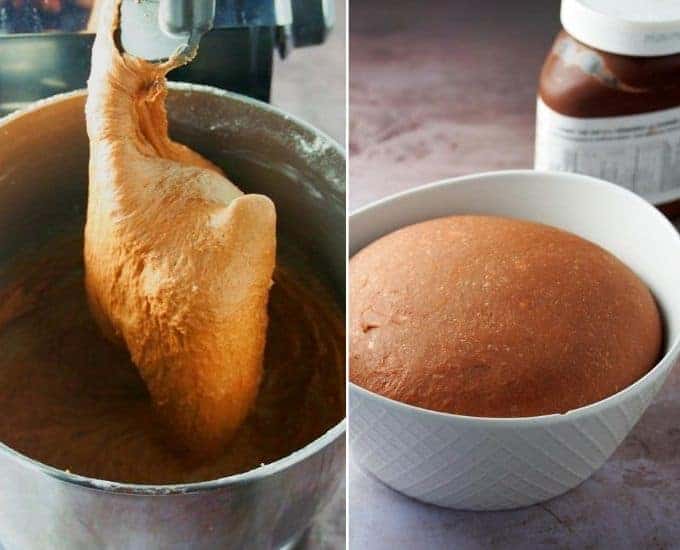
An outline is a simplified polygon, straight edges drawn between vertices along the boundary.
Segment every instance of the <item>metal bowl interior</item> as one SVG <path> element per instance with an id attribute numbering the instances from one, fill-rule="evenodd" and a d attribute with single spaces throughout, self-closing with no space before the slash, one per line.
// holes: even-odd
<path id="1" fill-rule="evenodd" d="M 293 239 L 313 255 L 315 266 L 334 291 L 344 311 L 345 272 L 345 152 L 330 138 L 303 122 L 268 105 L 245 97 L 204 86 L 172 84 L 168 100 L 171 133 L 178 141 L 188 144 L 220 166 L 243 191 L 267 194 L 276 203 L 279 223 L 278 231 Z M 88 145 L 84 121 L 85 90 L 51 97 L 0 121 L 0 247 L 0 261 L 12 256 L 24 243 L 42 233 L 46 234 L 76 214 L 82 215 L 86 205 Z M 329 447 L 344 447 L 344 419 L 318 439 L 285 458 L 242 474 L 205 482 L 173 485 L 137 485 L 87 478 L 59 470 L 33 460 L 0 443 L 0 457 L 20 460 L 22 464 L 65 482 L 107 492 L 148 495 L 186 494 L 246 484 L 280 473 Z"/>

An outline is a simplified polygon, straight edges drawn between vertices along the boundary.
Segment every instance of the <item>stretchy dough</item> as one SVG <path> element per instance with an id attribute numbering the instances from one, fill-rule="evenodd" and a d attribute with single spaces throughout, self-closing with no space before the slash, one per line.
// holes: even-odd
<path id="1" fill-rule="evenodd" d="M 86 286 L 92 313 L 107 337 L 126 346 L 149 390 L 153 402 L 181 444 L 200 454 L 212 454 L 222 449 L 245 418 L 255 399 L 261 375 L 267 320 L 267 302 L 275 261 L 275 208 L 267 196 L 242 194 L 214 165 L 186 147 L 168 139 L 165 105 L 167 72 L 187 60 L 173 59 L 163 64 L 152 64 L 119 51 L 114 39 L 118 25 L 119 2 L 107 0 L 102 7 L 98 33 L 94 45 L 86 113 L 90 150 L 89 197 L 85 241 Z"/>

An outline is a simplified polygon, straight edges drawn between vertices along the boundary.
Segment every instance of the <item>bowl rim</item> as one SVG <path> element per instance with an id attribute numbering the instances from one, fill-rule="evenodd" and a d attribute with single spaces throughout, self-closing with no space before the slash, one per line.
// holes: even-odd
<path id="1" fill-rule="evenodd" d="M 167 81 L 168 89 L 184 92 L 199 92 L 225 98 L 269 112 L 286 120 L 329 142 L 337 153 L 346 161 L 346 150 L 342 145 L 329 135 L 298 116 L 287 112 L 270 104 L 251 97 L 208 85 L 176 81 Z M 0 128 L 23 116 L 60 102 L 79 97 L 87 97 L 87 88 L 79 88 L 71 91 L 56 94 L 34 101 L 22 108 L 0 117 Z"/>
<path id="2" fill-rule="evenodd" d="M 274 475 L 302 462 L 332 445 L 342 438 L 346 431 L 347 419 L 343 419 L 320 436 L 294 452 L 275 461 L 244 472 L 211 480 L 189 483 L 163 484 L 141 484 L 111 481 L 80 475 L 56 468 L 25 455 L 17 451 L 0 441 L 0 457 L 6 456 L 53 478 L 66 483 L 79 486 L 85 489 L 112 493 L 147 496 L 162 495 L 183 495 L 243 485 Z M 168 89 L 183 92 L 198 92 L 221 97 L 265 111 L 281 118 L 328 142 L 332 150 L 346 162 L 346 153 L 344 148 L 331 137 L 302 119 L 267 103 L 243 95 L 206 85 L 181 82 L 168 82 Z M 53 95 L 31 103 L 25 107 L 0 118 L 0 129 L 22 117 L 64 101 L 87 95 L 85 87 L 67 92 Z"/>
<path id="3" fill-rule="evenodd" d="M 667 346 L 666 352 L 650 370 L 632 384 L 605 398 L 587 405 L 561 413 L 521 417 L 480 417 L 437 411 L 402 402 L 371 391 L 350 381 L 348 367 L 348 393 L 398 409 L 407 414 L 417 414 L 423 416 L 437 417 L 443 420 L 494 427 L 505 427 L 512 428 L 531 424 L 547 425 L 576 420 L 588 416 L 597 414 L 602 410 L 616 405 L 629 395 L 636 394 L 674 366 L 680 356 L 680 332 Z M 680 233 L 668 219 L 650 203 L 635 193 L 618 185 L 590 176 L 574 173 L 525 169 L 489 171 L 442 179 L 392 194 L 369 203 L 355 210 L 349 214 L 348 250 L 351 250 L 352 220 L 394 202 L 404 200 L 412 200 L 420 194 L 436 189 L 461 185 L 469 185 L 481 179 L 494 180 L 502 180 L 510 176 L 521 176 L 529 179 L 546 178 L 554 178 L 551 182 L 560 185 L 569 185 L 576 181 L 592 186 L 599 186 L 609 192 L 622 194 L 636 202 L 663 226 L 665 231 L 671 232 L 680 246 Z M 352 428 L 350 423 L 349 433 L 351 437 Z"/>

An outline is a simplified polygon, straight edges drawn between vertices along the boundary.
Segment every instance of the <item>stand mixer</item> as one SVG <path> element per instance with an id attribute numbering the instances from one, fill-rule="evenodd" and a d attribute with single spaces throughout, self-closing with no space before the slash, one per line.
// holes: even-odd
<path id="1" fill-rule="evenodd" d="M 334 24 L 333 0 L 123 0 L 121 7 L 121 47 L 129 53 L 153 61 L 165 59 L 177 51 L 187 52 L 201 44 L 197 57 L 188 65 L 172 72 L 169 79 L 210 85 L 247 95 L 263 101 L 269 101 L 274 50 L 284 59 L 293 48 L 323 43 Z M 0 115 L 4 115 L 37 100 L 59 93 L 85 87 L 90 67 L 90 51 L 96 26 L 97 0 L 0 0 Z"/>

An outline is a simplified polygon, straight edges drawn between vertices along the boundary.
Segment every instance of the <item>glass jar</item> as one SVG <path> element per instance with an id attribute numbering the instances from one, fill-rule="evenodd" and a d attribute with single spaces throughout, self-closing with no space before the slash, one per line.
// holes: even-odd
<path id="1" fill-rule="evenodd" d="M 561 14 L 564 30 L 559 33 L 547 57 L 540 76 L 537 109 L 535 163 L 536 169 L 577 172 L 608 180 L 634 191 L 662 209 L 669 216 L 680 216 L 680 1 L 674 0 L 651 6 L 644 0 L 563 0 Z"/>

